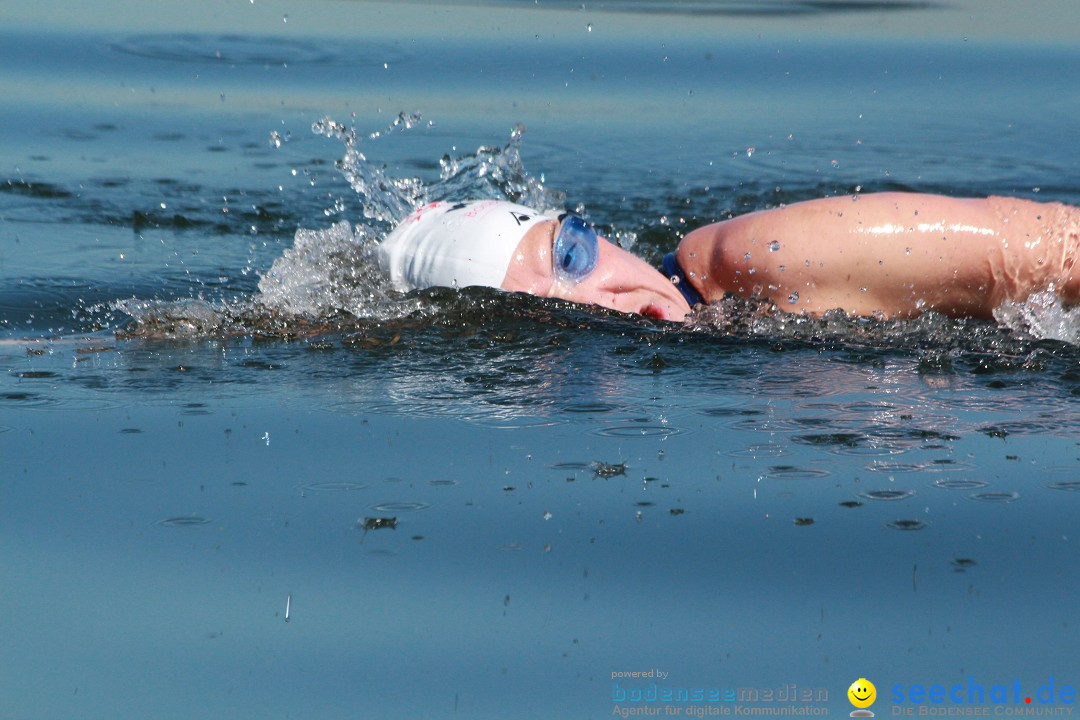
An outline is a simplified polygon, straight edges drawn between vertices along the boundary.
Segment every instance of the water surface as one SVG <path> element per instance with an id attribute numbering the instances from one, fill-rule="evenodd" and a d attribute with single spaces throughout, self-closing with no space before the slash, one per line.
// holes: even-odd
<path id="1" fill-rule="evenodd" d="M 998 193 L 1078 204 L 1079 52 L 1067 31 L 1076 9 L 1052 2 L 1022 12 L 1000 3 L 696 3 L 494 4 L 256 3 L 160 4 L 153 11 L 119 2 L 57 14 L 48 4 L 14 8 L 0 35 L 3 134 L 0 138 L 0 538 L 2 553 L 0 717 L 610 717 L 617 700 L 612 673 L 662 668 L 671 687 L 822 689 L 829 715 L 848 713 L 847 686 L 862 676 L 878 684 L 878 714 L 894 712 L 892 686 L 967 684 L 1078 685 L 1075 533 L 1080 376 L 1076 318 L 1041 297 L 994 322 L 798 317 L 742 301 L 710 308 L 686 328 L 486 290 L 388 295 L 366 257 L 403 202 L 459 194 L 517 197 L 579 209 L 634 251 L 655 260 L 696 224 L 820 195 L 899 189 L 971 195 Z"/>

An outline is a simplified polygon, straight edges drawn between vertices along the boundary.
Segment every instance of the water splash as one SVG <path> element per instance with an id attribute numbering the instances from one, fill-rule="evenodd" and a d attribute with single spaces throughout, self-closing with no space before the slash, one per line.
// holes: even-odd
<path id="1" fill-rule="evenodd" d="M 1035 339 L 1056 340 L 1076 345 L 1080 343 L 1080 307 L 1066 307 L 1058 295 L 1051 289 L 1030 295 L 1024 302 L 1007 301 L 994 310 L 994 319 L 1003 326 Z"/>
<path id="2" fill-rule="evenodd" d="M 360 200 L 364 217 L 352 224 L 343 221 L 323 230 L 299 229 L 293 243 L 261 278 L 256 303 L 277 312 L 321 319 L 342 312 L 359 319 L 385 320 L 406 315 L 420 308 L 419 300 L 402 299 L 390 289 L 376 262 L 375 249 L 384 235 L 416 208 L 434 200 L 472 198 L 508 199 L 545 210 L 557 206 L 564 196 L 548 191 L 541 182 L 527 172 L 520 155 L 524 127 L 513 127 L 508 143 L 502 147 L 480 147 L 474 154 L 456 158 L 443 156 L 438 180 L 428 183 L 414 177 L 395 177 L 369 161 L 359 147 L 363 139 L 355 127 L 346 127 L 328 117 L 313 123 L 312 132 L 342 141 L 346 154 L 335 164 Z M 366 141 L 375 141 L 397 131 L 411 129 L 421 123 L 420 113 L 401 113 L 386 130 L 367 134 Z"/>
<path id="3" fill-rule="evenodd" d="M 327 116 L 313 123 L 311 132 L 341 141 L 345 147 L 345 155 L 335 163 L 335 167 L 341 172 L 361 202 L 364 216 L 370 221 L 392 225 L 400 221 L 414 209 L 427 202 L 426 188 L 419 178 L 394 178 L 368 160 L 360 148 L 362 140 L 355 126 L 349 128 Z M 373 140 L 399 129 L 410 129 L 420 122 L 419 113 L 400 113 L 393 123 L 383 132 L 372 133 L 367 138 Z"/>
<path id="4" fill-rule="evenodd" d="M 999 318 L 1000 324 L 973 318 L 951 318 L 931 311 L 910 319 L 893 319 L 853 315 L 840 310 L 832 310 L 818 316 L 787 312 L 765 298 L 744 298 L 729 294 L 719 301 L 698 309 L 688 320 L 686 327 L 690 331 L 741 338 L 859 349 L 914 352 L 923 357 L 928 370 L 935 368 L 947 370 L 962 356 L 967 362 L 984 364 L 986 369 L 1038 369 L 1046 353 L 1056 353 L 1058 349 L 1044 340 L 1051 339 L 1077 344 L 1080 333 L 1075 325 L 1061 331 L 1029 303 L 1017 303 L 1015 310 L 1025 317 L 1030 314 L 1044 319 L 1043 327 L 1027 332 L 1016 332 L 1016 327 Z M 1077 322 L 1077 312 L 1062 308 L 1056 299 L 1045 312 L 1055 318 L 1059 312 Z M 1042 334 L 1052 330 L 1054 335 Z"/>
<path id="5" fill-rule="evenodd" d="M 517 124 L 511 131 L 508 143 L 502 147 L 482 146 L 472 155 L 456 158 L 446 155 L 440 161 L 440 179 L 429 190 L 430 200 L 495 199 L 505 199 L 541 210 L 560 209 L 565 205 L 566 198 L 564 193 L 548 189 L 544 183 L 526 170 L 520 152 L 525 127 Z"/>
<path id="6" fill-rule="evenodd" d="M 342 221 L 325 230 L 299 229 L 293 243 L 260 279 L 255 304 L 275 312 L 317 319 L 344 313 L 359 319 L 383 320 L 403 316 L 419 308 L 418 301 L 391 297 L 386 282 L 374 256 L 377 236 L 369 227 Z"/>
<path id="7" fill-rule="evenodd" d="M 427 295 L 404 297 L 391 290 L 377 263 L 375 253 L 379 241 L 414 209 L 431 201 L 451 199 L 506 199 L 546 210 L 563 207 L 565 194 L 547 189 L 542 180 L 528 173 L 520 155 L 525 127 L 515 125 L 505 146 L 481 146 L 474 154 L 441 158 L 439 178 L 399 177 L 369 161 L 360 147 L 423 124 L 420 113 L 402 113 L 385 129 L 366 134 L 326 116 L 312 124 L 312 133 L 342 142 L 344 154 L 335 164 L 360 202 L 361 216 L 321 229 L 299 228 L 292 243 L 259 278 L 258 293 L 246 300 L 213 303 L 202 300 L 164 301 L 118 301 L 107 309 L 122 312 L 135 321 L 125 334 L 164 337 L 186 337 L 247 331 L 288 335 L 300 325 L 310 329 L 329 326 L 340 328 L 370 321 L 378 322 L 406 317 L 434 301 Z M 339 215 L 349 203 L 338 197 L 328 215 Z M 280 138 L 271 134 L 271 143 L 276 147 Z"/>

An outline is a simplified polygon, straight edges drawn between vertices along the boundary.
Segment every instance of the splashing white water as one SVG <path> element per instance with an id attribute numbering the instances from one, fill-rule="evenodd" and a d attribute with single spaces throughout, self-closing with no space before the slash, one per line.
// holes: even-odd
<path id="1" fill-rule="evenodd" d="M 427 192 L 421 180 L 417 178 L 393 178 L 369 161 L 360 149 L 361 139 L 355 127 L 347 127 L 326 116 L 312 124 L 312 132 L 341 141 L 345 147 L 345 155 L 335 163 L 336 168 L 342 173 L 361 201 L 365 217 L 371 221 L 393 225 L 405 217 L 413 210 L 426 202 Z M 410 129 L 420 122 L 419 113 L 400 113 L 397 119 L 385 131 L 369 134 L 370 141 L 385 136 L 398 129 Z"/>
<path id="2" fill-rule="evenodd" d="M 494 198 L 511 200 L 544 210 L 561 207 L 564 195 L 547 190 L 541 181 L 529 174 L 522 163 L 520 151 L 524 127 L 514 127 L 506 147 L 481 146 L 474 154 L 455 158 L 443 156 L 438 180 L 425 184 L 420 178 L 394 177 L 370 162 L 359 149 L 361 142 L 379 139 L 394 131 L 408 129 L 420 123 L 420 115 L 402 113 L 388 129 L 365 136 L 327 117 L 313 124 L 312 132 L 342 141 L 346 153 L 336 164 L 360 200 L 364 217 L 336 224 L 326 230 L 299 229 L 293 243 L 260 279 L 256 303 L 273 311 L 316 318 L 342 312 L 361 319 L 387 319 L 401 316 L 417 309 L 420 302 L 403 300 L 391 291 L 376 262 L 375 249 L 379 240 L 417 207 L 434 200 Z"/>
<path id="3" fill-rule="evenodd" d="M 274 311 L 316 318 L 344 311 L 358 318 L 376 319 L 403 314 L 416 308 L 414 302 L 402 304 L 390 299 L 384 291 L 384 281 L 373 257 L 375 246 L 367 229 L 342 221 L 325 230 L 299 230 L 295 235 L 293 247 L 285 250 L 267 273 L 260 278 L 257 302 Z"/>
<path id="4" fill-rule="evenodd" d="M 1056 340 L 1073 344 L 1080 344 L 1080 307 L 1066 307 L 1056 293 L 1051 289 L 1030 295 L 1024 302 L 1007 301 L 993 311 L 994 317 L 999 324 L 1036 339 Z"/>

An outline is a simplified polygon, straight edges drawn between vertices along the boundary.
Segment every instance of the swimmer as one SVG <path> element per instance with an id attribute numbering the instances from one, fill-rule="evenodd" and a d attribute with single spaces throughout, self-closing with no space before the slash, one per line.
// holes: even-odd
<path id="1" fill-rule="evenodd" d="M 1080 269 L 1073 269 L 1080 247 L 1080 207 L 1010 198 L 960 199 L 915 193 L 879 193 L 812 200 L 744 215 L 692 230 L 665 259 L 659 272 L 642 259 L 599 236 L 587 222 L 572 213 L 555 217 L 506 201 L 436 202 L 416 210 L 379 245 L 379 263 L 400 292 L 436 286 L 461 288 L 478 285 L 589 304 L 670 321 L 682 321 L 696 304 L 715 302 L 727 293 L 766 298 L 785 311 L 818 315 L 835 307 L 852 314 L 912 317 L 931 310 L 950 316 L 992 317 L 993 310 L 1007 300 L 1022 301 L 1038 291 L 1053 290 L 1068 304 L 1080 303 Z"/>

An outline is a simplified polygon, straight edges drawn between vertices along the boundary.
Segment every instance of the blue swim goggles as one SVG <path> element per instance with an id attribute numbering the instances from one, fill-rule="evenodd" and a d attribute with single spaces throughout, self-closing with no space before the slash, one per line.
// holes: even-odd
<path id="1" fill-rule="evenodd" d="M 573 283 L 579 282 L 595 269 L 598 260 L 599 248 L 598 237 L 594 228 L 581 217 L 573 214 L 564 214 L 559 217 L 561 224 L 553 242 L 552 253 L 553 271 L 556 277 Z"/>

